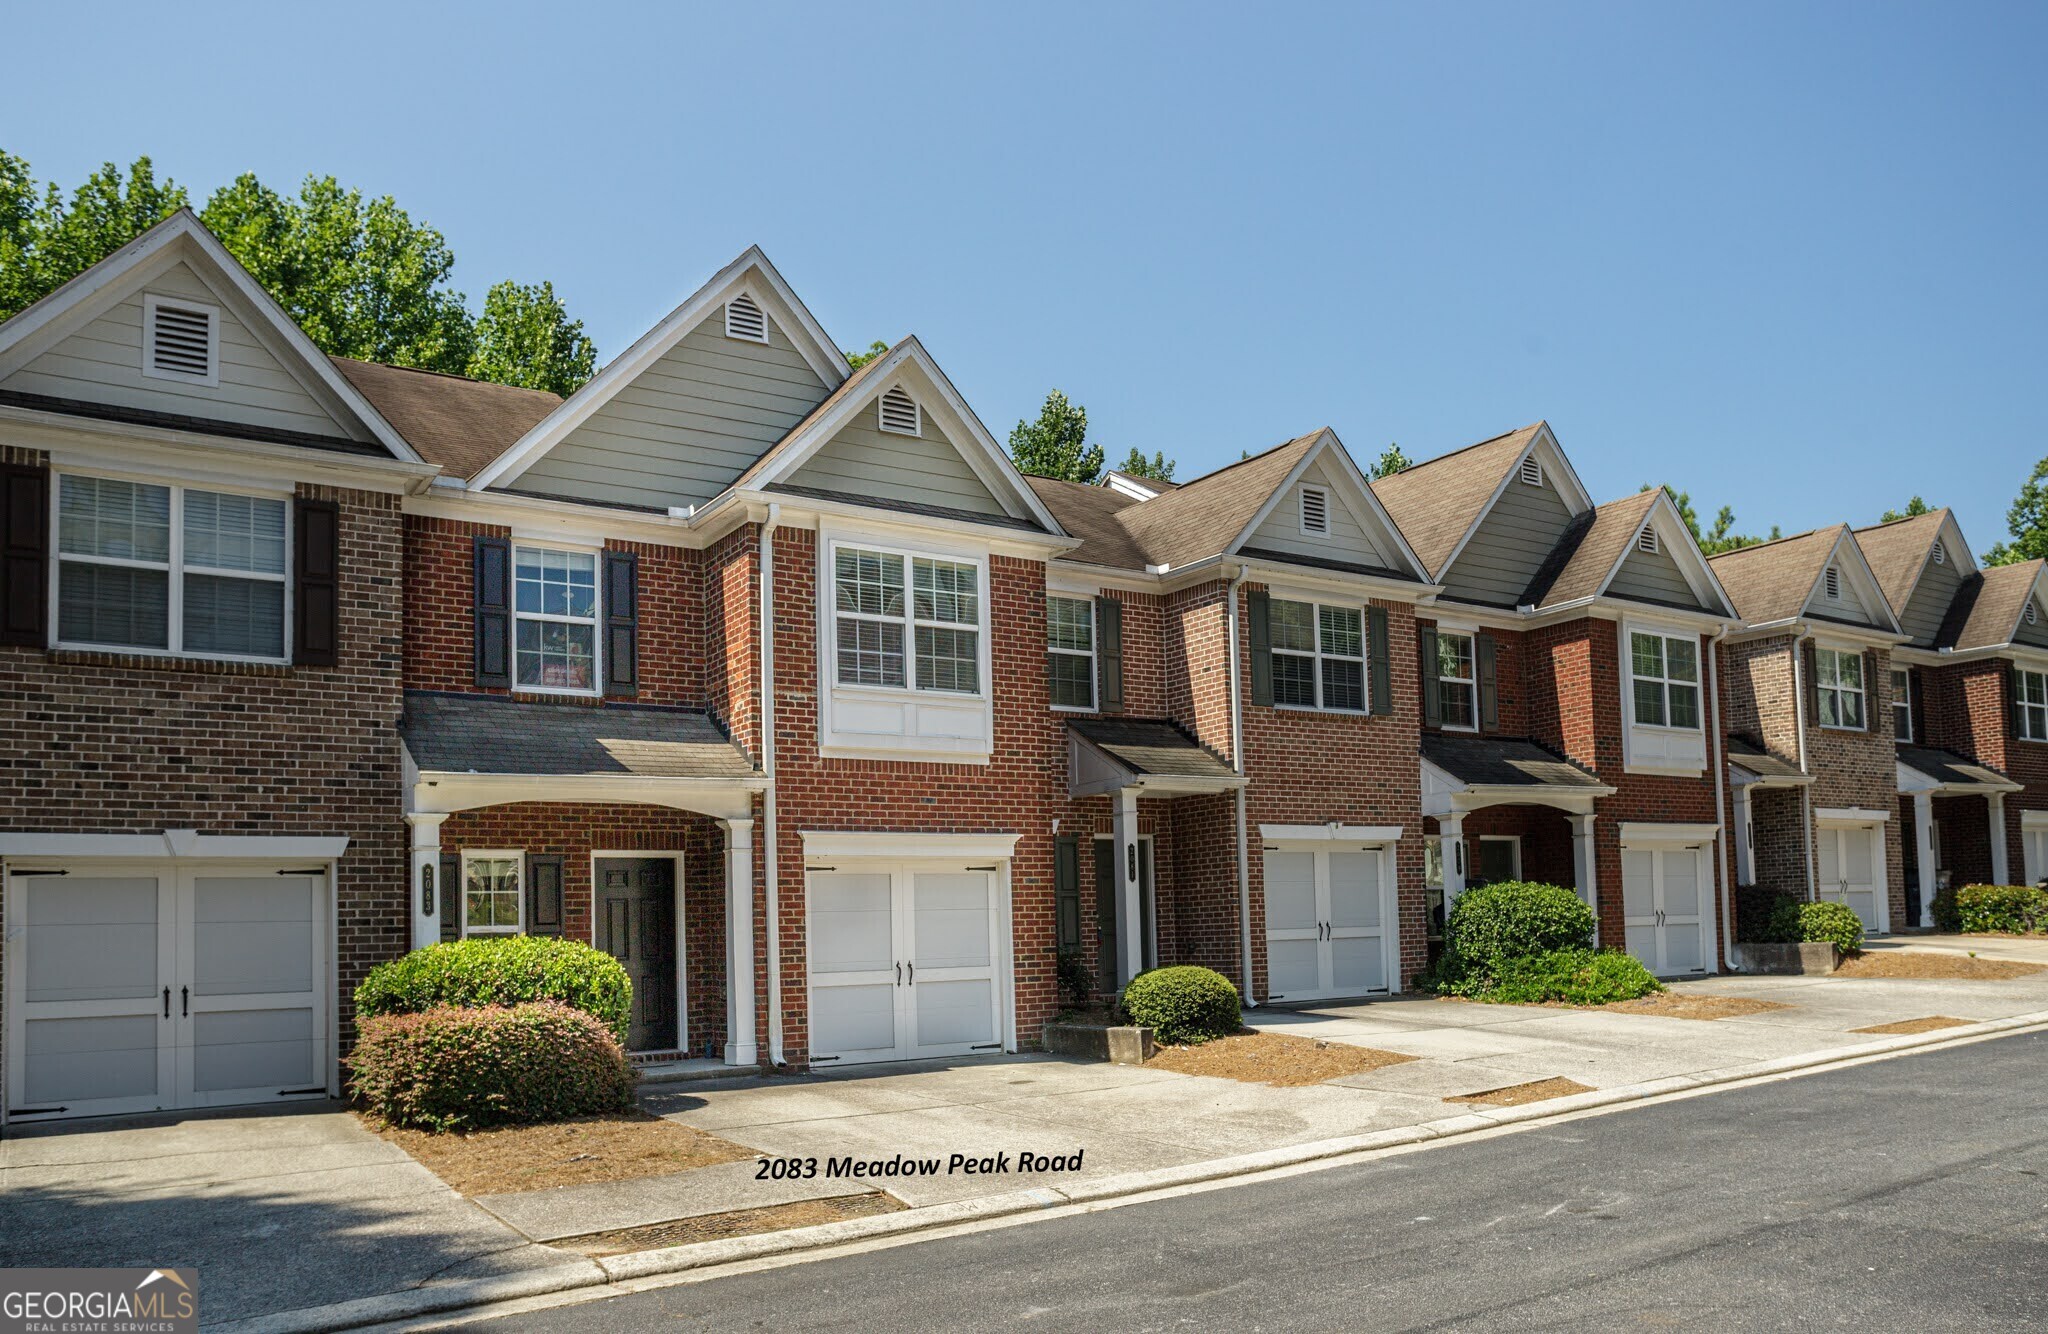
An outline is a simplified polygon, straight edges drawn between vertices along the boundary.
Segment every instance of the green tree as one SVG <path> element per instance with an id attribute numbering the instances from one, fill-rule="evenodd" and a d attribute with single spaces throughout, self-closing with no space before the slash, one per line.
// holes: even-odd
<path id="1" fill-rule="evenodd" d="M 34 303 L 186 204 L 186 192 L 167 178 L 159 183 L 149 157 L 139 157 L 125 173 L 113 162 L 104 163 L 67 199 L 53 182 L 39 196 L 27 161 L 0 151 L 0 320 Z"/>
<path id="2" fill-rule="evenodd" d="M 1105 455 L 1102 445 L 1087 443 L 1087 416 L 1085 408 L 1068 400 L 1057 388 L 1049 393 L 1035 421 L 1020 420 L 1009 436 L 1010 455 L 1022 473 L 1088 484 L 1096 482 L 1104 469 Z"/>
<path id="3" fill-rule="evenodd" d="M 1371 469 L 1371 476 L 1376 479 L 1404 471 L 1413 465 L 1413 461 L 1407 457 L 1396 443 L 1391 443 Z"/>
<path id="4" fill-rule="evenodd" d="M 1778 540 L 1782 535 L 1781 528 L 1774 524 L 1767 538 L 1733 532 L 1736 518 L 1731 506 L 1724 505 L 1719 510 L 1711 527 L 1703 529 L 1689 493 L 1677 490 L 1667 484 L 1663 487 L 1703 554 L 1711 556 L 1768 541 Z M 1653 487 L 1645 483 L 1639 490 L 1648 492 Z"/>
<path id="5" fill-rule="evenodd" d="M 1883 512 L 1879 522 L 1887 524 L 1930 513 L 1934 507 L 1929 506 L 1921 496 L 1913 495 L 1903 510 L 1888 509 Z"/>
<path id="6" fill-rule="evenodd" d="M 1986 553 L 1985 562 L 1989 565 L 2008 564 L 2048 556 L 2048 457 L 2036 464 L 2008 512 L 2008 530 L 2012 541 L 1999 541 Z"/>
<path id="7" fill-rule="evenodd" d="M 864 352 L 847 352 L 843 354 L 850 368 L 857 370 L 886 354 L 889 349 L 889 344 L 875 339 Z"/>
<path id="8" fill-rule="evenodd" d="M 1165 457 L 1162 451 L 1157 451 L 1149 460 L 1137 447 L 1131 447 L 1124 461 L 1117 470 L 1128 476 L 1163 481 L 1172 481 L 1177 462 Z"/>
<path id="9" fill-rule="evenodd" d="M 524 286 L 506 280 L 490 289 L 474 328 L 471 349 L 464 373 L 472 378 L 549 391 L 566 397 L 590 378 L 595 369 L 596 351 L 593 341 L 583 333 L 582 321 L 572 320 L 549 282 Z"/>

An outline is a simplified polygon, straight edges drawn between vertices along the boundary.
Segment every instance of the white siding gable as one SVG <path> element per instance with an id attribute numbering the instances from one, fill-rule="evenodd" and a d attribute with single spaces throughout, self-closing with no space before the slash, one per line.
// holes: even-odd
<path id="1" fill-rule="evenodd" d="M 1350 487 L 1337 485 L 1324 458 L 1318 457 L 1310 463 L 1297 483 L 1291 487 L 1241 546 L 1245 548 L 1305 557 L 1310 559 L 1372 565 L 1392 569 L 1405 568 L 1399 557 L 1376 542 L 1349 501 Z M 1320 537 L 1302 533 L 1300 492 L 1303 486 L 1319 488 L 1327 494 L 1328 535 Z"/>
<path id="2" fill-rule="evenodd" d="M 1617 570 L 1606 591 L 1608 595 L 1659 604 L 1708 611 L 1713 610 L 1695 594 L 1666 545 L 1660 541 L 1657 552 L 1642 551 L 1639 544 L 1633 544 Z"/>
<path id="3" fill-rule="evenodd" d="M 1446 597 L 1500 607 L 1518 606 L 1536 574 L 1573 520 L 1573 513 L 1556 486 L 1556 470 L 1546 459 L 1540 486 L 1532 486 L 1521 480 L 1519 473 L 1511 478 L 1451 566 L 1440 574 Z"/>
<path id="4" fill-rule="evenodd" d="M 1005 509 L 927 410 L 918 413 L 918 435 L 881 431 L 874 400 L 862 405 L 836 435 L 789 476 L 790 485 L 846 494 L 943 507 L 981 514 L 1002 515 Z"/>
<path id="5" fill-rule="evenodd" d="M 1878 596 L 1861 570 L 1855 567 L 1855 558 L 1848 550 L 1841 550 L 1830 564 L 1838 571 L 1838 597 L 1830 598 L 1828 590 L 1829 581 L 1824 570 L 1803 610 L 1805 614 L 1825 619 L 1889 630 L 1888 610 L 1878 607 Z"/>

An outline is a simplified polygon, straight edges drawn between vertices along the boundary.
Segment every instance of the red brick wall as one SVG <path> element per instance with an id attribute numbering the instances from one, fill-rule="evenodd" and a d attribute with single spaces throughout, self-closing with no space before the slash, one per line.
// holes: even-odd
<path id="1" fill-rule="evenodd" d="M 2007 879 L 2018 883 L 2026 876 L 2020 811 L 2048 810 L 2048 744 L 2015 737 L 2011 721 L 2010 666 L 2007 660 L 1995 658 L 1921 669 L 1922 704 L 1927 744 L 1958 752 L 1991 767 L 2024 786 L 2023 791 L 2007 794 L 2004 800 Z M 1991 875 L 1987 846 L 1981 879 Z M 1957 883 L 1970 883 L 1959 876 Z"/>

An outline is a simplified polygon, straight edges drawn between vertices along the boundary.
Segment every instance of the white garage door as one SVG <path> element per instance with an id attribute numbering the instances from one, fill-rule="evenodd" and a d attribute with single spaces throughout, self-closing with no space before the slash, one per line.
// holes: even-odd
<path id="1" fill-rule="evenodd" d="M 36 1119 L 242 1104 L 327 1094 L 330 945 L 327 870 L 287 867 L 70 867 L 11 868 L 7 879 L 8 1089 L 11 1116 Z"/>
<path id="2" fill-rule="evenodd" d="M 853 1063 L 951 1055 L 1002 1049 L 1000 963 L 1004 925 L 993 869 L 920 862 L 813 871 L 807 874 L 811 1060 L 822 1063 Z"/>
<path id="3" fill-rule="evenodd" d="M 1394 960 L 1390 923 L 1391 853 L 1387 848 L 1367 847 L 1310 850 L 1270 847 L 1265 851 L 1264 869 L 1269 1000 L 1293 1001 L 1357 996 L 1390 991 Z"/>
<path id="4" fill-rule="evenodd" d="M 1881 933 L 1888 930 L 1888 904 L 1881 869 L 1882 825 L 1822 825 L 1816 829 L 1817 879 L 1816 892 L 1820 900 L 1843 902 L 1856 913 L 1867 933 Z"/>
<path id="5" fill-rule="evenodd" d="M 1713 958 L 1711 873 L 1705 846 L 1640 844 L 1622 846 L 1623 898 L 1626 950 L 1658 977 L 1700 975 L 1712 970 Z"/>

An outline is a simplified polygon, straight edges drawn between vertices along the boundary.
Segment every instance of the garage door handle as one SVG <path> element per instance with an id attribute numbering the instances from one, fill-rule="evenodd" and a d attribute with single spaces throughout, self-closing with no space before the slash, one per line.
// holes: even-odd
<path id="1" fill-rule="evenodd" d="M 181 998 L 181 1007 L 182 1017 L 189 1017 L 189 986 L 183 986 L 180 988 Z"/>
<path id="2" fill-rule="evenodd" d="M 914 986 L 914 961 L 907 965 L 908 971 L 908 977 L 909 985 Z"/>
<path id="3" fill-rule="evenodd" d="M 167 986 L 163 988 L 163 1017 L 167 1020 L 170 1016 L 170 988 Z"/>
<path id="4" fill-rule="evenodd" d="M 899 961 L 895 966 L 896 984 L 899 988 L 902 984 L 902 965 Z"/>

